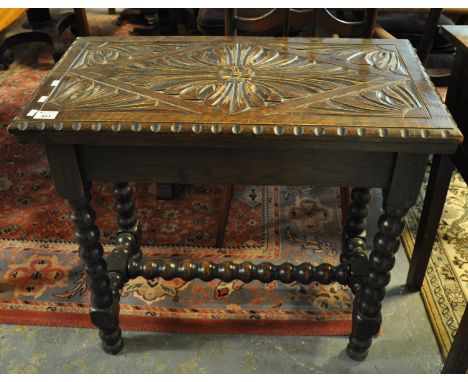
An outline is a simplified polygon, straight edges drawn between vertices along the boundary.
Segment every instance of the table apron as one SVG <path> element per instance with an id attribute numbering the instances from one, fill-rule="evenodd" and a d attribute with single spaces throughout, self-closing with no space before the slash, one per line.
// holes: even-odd
<path id="1" fill-rule="evenodd" d="M 93 181 L 131 181 L 190 184 L 194 183 L 221 184 L 305 185 L 309 184 L 327 186 L 335 186 L 386 187 L 390 184 L 396 153 L 387 152 L 341 151 L 323 150 L 260 150 L 205 148 L 178 148 L 76 145 L 81 171 L 87 179 Z"/>

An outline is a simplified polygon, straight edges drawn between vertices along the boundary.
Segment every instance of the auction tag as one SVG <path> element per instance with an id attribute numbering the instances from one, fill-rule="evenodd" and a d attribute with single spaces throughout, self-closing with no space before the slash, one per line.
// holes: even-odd
<path id="1" fill-rule="evenodd" d="M 55 118 L 59 112 L 57 111 L 39 111 L 34 115 L 34 119 L 55 119 Z"/>
<path id="2" fill-rule="evenodd" d="M 38 110 L 32 109 L 27 113 L 27 116 L 34 116 Z"/>
<path id="3" fill-rule="evenodd" d="M 41 103 L 45 102 L 48 98 L 48 96 L 41 96 L 38 100 L 37 102 Z"/>
<path id="4" fill-rule="evenodd" d="M 50 86 L 54 86 L 53 87 L 57 86 L 60 82 L 60 80 L 56 80 L 52 81 L 52 82 Z"/>

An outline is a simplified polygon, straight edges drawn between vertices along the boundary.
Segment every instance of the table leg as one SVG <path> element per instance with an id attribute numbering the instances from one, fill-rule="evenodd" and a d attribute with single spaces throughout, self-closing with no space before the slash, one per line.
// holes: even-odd
<path id="1" fill-rule="evenodd" d="M 118 214 L 117 222 L 118 224 L 118 232 L 125 231 L 130 229 L 136 225 L 137 220 L 134 213 L 134 203 L 132 198 L 133 192 L 132 188 L 130 184 L 126 182 L 123 182 L 114 184 L 113 191 L 114 196 L 116 200 L 116 207 Z"/>
<path id="2" fill-rule="evenodd" d="M 347 217 L 348 209 L 350 202 L 350 188 L 346 187 L 340 187 L 339 189 L 340 195 L 342 220 L 343 224 L 347 221 Z"/>
<path id="3" fill-rule="evenodd" d="M 74 8 L 74 13 L 77 31 L 77 35 L 82 37 L 86 36 L 90 36 L 90 33 L 89 26 L 87 18 L 86 11 L 84 8 Z"/>
<path id="4" fill-rule="evenodd" d="M 91 301 L 90 316 L 92 323 L 98 327 L 103 349 L 108 353 L 115 354 L 119 352 L 123 345 L 118 317 L 119 313 L 119 298 L 112 291 L 107 270 L 108 266 L 103 256 L 103 246 L 99 243 L 100 235 L 99 228 L 95 225 L 96 213 L 90 206 L 91 194 L 91 184 L 86 178 L 80 167 L 75 145 L 45 145 L 48 160 L 56 191 L 61 196 L 67 200 L 72 210 L 71 218 L 75 228 L 75 236 L 79 245 L 79 255 L 85 265 L 85 270 L 89 283 L 91 294 Z"/>
<path id="5" fill-rule="evenodd" d="M 118 227 L 117 244 L 121 244 L 122 240 L 128 240 L 123 233 L 131 234 L 133 236 L 134 242 L 132 246 L 132 250 L 128 255 L 133 258 L 140 258 L 141 256 L 140 246 L 141 242 L 141 228 L 135 214 L 135 206 L 133 200 L 133 190 L 131 185 L 126 182 L 122 182 L 114 184 L 113 193 L 116 200 L 116 209 L 118 213 L 117 224 L 118 222 Z"/>
<path id="6" fill-rule="evenodd" d="M 94 224 L 96 216 L 95 211 L 90 207 L 91 193 L 91 187 L 89 183 L 85 185 L 85 197 L 76 200 L 70 199 L 67 200 L 72 209 L 71 217 L 76 231 L 75 235 L 79 245 L 79 254 L 85 265 L 85 271 L 87 275 L 91 292 L 91 304 L 90 315 L 92 323 L 98 327 L 103 349 L 108 353 L 115 354 L 119 352 L 123 345 L 118 317 L 119 311 L 119 304 L 118 300 L 111 291 L 106 262 L 103 257 L 103 248 L 99 241 L 100 233 L 98 227 Z"/>
<path id="7" fill-rule="evenodd" d="M 430 174 L 417 234 L 406 282 L 407 289 L 411 291 L 420 291 L 423 282 L 437 232 L 453 170 L 453 165 L 449 156 L 445 155 L 434 155 L 432 162 Z"/>
<path id="8" fill-rule="evenodd" d="M 399 236 L 405 227 L 404 216 L 416 201 L 423 178 L 428 156 L 417 154 L 397 154 L 393 175 L 389 188 L 384 191 L 384 212 L 381 216 L 378 223 L 378 230 L 374 237 L 374 248 L 370 256 L 370 263 L 366 273 L 365 280 L 360 287 L 355 298 L 353 309 L 353 318 L 352 331 L 347 349 L 347 353 L 352 359 L 361 361 L 366 358 L 374 336 L 378 333 L 382 322 L 381 312 L 382 302 L 385 295 L 385 288 L 390 281 L 390 272 L 395 262 L 394 254 L 399 249 Z"/>
<path id="9" fill-rule="evenodd" d="M 353 258 L 360 257 L 365 257 L 366 243 L 366 230 L 368 210 L 367 207 L 371 197 L 370 188 L 353 188 L 351 192 L 351 202 L 347 207 L 346 220 L 343 228 L 342 239 L 342 253 L 340 257 L 341 263 L 350 262 Z M 357 294 L 361 284 L 361 282 L 358 277 L 355 281 L 350 283 L 350 287 L 354 294 Z"/>
<path id="10" fill-rule="evenodd" d="M 219 216 L 218 223 L 216 240 L 215 247 L 220 248 L 223 246 L 225 233 L 232 199 L 234 187 L 235 186 L 231 184 L 229 184 L 224 186 Z"/>
<path id="11" fill-rule="evenodd" d="M 468 307 L 466 307 L 462 319 L 455 335 L 454 340 L 446 360 L 445 361 L 442 371 L 443 374 L 453 374 L 457 373 L 460 374 L 468 372 Z"/>
<path id="12" fill-rule="evenodd" d="M 382 321 L 381 314 L 381 303 L 385 294 L 385 286 L 390 282 L 390 271 L 393 267 L 395 260 L 394 254 L 397 250 L 399 246 L 399 242 L 398 237 L 401 233 L 404 227 L 404 216 L 408 210 L 395 210 L 393 211 L 386 211 L 379 220 L 379 229 L 374 239 L 374 249 L 370 256 L 371 264 L 366 285 L 358 293 L 355 299 L 353 310 L 353 327 L 349 345 L 347 349 L 350 357 L 356 360 L 363 360 L 367 356 L 368 350 L 372 342 L 372 337 L 378 333 Z"/>

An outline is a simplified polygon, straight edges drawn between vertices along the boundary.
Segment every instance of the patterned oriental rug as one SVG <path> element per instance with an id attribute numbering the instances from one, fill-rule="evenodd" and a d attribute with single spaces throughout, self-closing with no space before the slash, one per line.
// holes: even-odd
<path id="1" fill-rule="evenodd" d="M 454 171 L 445 204 L 432 253 L 421 292 L 426 309 L 443 354 L 446 357 L 453 339 L 462 317 L 468 300 L 468 188 L 460 174 Z M 421 191 L 416 206 L 410 210 L 406 220 L 407 226 L 402 238 L 402 242 L 408 255 L 412 255 L 426 188 L 425 184 Z M 428 172 L 425 177 L 427 182 Z"/>

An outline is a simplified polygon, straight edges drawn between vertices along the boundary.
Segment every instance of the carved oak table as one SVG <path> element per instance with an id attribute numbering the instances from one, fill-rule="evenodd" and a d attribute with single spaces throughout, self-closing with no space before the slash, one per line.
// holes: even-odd
<path id="1" fill-rule="evenodd" d="M 441 102 L 408 41 L 344 39 L 206 37 L 96 38 L 78 38 L 8 129 L 21 143 L 38 142 L 45 145 L 56 190 L 70 204 L 81 258 L 84 262 L 91 291 L 91 320 L 98 327 L 104 350 L 115 355 L 123 346 L 119 321 L 119 291 L 127 280 L 137 277 L 191 280 L 195 278 L 271 282 L 331 283 L 336 282 L 349 286 L 355 295 L 352 332 L 347 349 L 352 359 L 363 360 L 381 324 L 381 305 L 394 263 L 406 212 L 414 203 L 418 194 L 429 154 L 452 154 L 463 137 Z M 341 261 L 337 267 L 327 264 L 259 264 L 146 258 L 141 256 L 139 226 L 135 217 L 130 181 L 141 182 L 343 186 L 354 187 L 343 233 Z M 105 259 L 91 203 L 90 181 L 113 181 L 118 217 L 118 233 L 115 249 Z M 379 221 L 370 256 L 366 254 L 365 233 L 370 187 L 384 188 L 384 212 Z"/>

